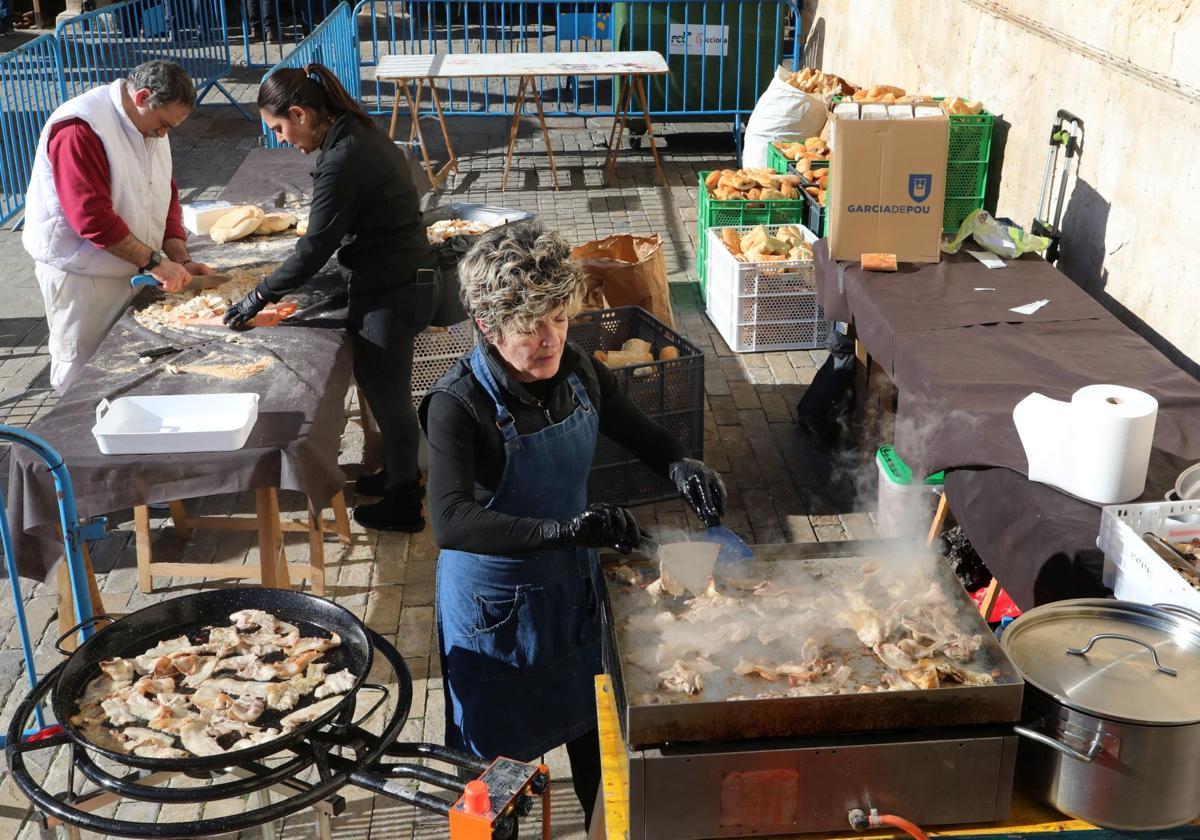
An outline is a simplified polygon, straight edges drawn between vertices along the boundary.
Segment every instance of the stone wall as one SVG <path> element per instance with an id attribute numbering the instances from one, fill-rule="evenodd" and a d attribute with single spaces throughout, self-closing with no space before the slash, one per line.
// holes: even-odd
<path id="1" fill-rule="evenodd" d="M 988 208 L 1027 225 L 1036 213 L 1051 125 L 1059 108 L 1072 112 L 1086 123 L 1078 174 L 1069 180 L 1062 224 L 1064 239 L 1059 268 L 1194 374 L 1200 357 L 1200 258 L 1200 164 L 1200 0 L 818 0 L 806 3 L 806 63 L 842 75 L 858 84 L 891 83 L 919 93 L 958 95 L 979 99 L 998 117 Z"/>

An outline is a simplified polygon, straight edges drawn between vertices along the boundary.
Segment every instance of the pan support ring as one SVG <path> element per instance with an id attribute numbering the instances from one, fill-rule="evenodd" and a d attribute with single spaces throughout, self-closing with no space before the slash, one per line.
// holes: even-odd
<path id="1" fill-rule="evenodd" d="M 349 723 L 355 704 L 347 704 L 345 717 L 329 731 L 315 733 L 313 738 L 294 743 L 283 751 L 294 755 L 275 768 L 258 761 L 222 769 L 235 780 L 206 787 L 173 788 L 161 786 L 180 773 L 134 769 L 120 777 L 102 769 L 88 752 L 62 732 L 34 742 L 21 739 L 25 726 L 55 685 L 65 663 L 48 672 L 19 706 L 10 723 L 6 754 L 13 780 L 41 813 L 47 828 L 63 824 L 72 840 L 78 839 L 80 828 L 104 835 L 143 838 L 191 838 L 233 832 L 263 825 L 265 840 L 275 840 L 274 823 L 307 808 L 314 808 L 320 840 L 331 839 L 330 818 L 344 811 L 345 801 L 337 792 L 348 783 L 354 770 L 374 764 L 397 739 L 408 716 L 412 698 L 412 681 L 406 664 L 394 646 L 372 631 L 368 631 L 373 646 L 389 663 L 396 676 L 399 698 L 379 738 L 353 739 L 354 761 L 341 760 L 334 771 L 327 751 L 339 744 L 339 726 L 352 736 L 362 732 Z M 238 814 L 177 822 L 142 822 L 103 817 L 93 812 L 124 798 L 160 803 L 211 802 L 249 794 L 256 796 L 257 806 Z M 28 754 L 66 746 L 69 750 L 66 792 L 53 794 L 34 778 L 25 760 Z M 297 779 L 298 774 L 316 765 L 319 777 L 312 785 Z M 88 792 L 77 792 L 77 773 L 96 787 Z M 269 794 L 274 790 L 285 798 L 272 803 Z"/>

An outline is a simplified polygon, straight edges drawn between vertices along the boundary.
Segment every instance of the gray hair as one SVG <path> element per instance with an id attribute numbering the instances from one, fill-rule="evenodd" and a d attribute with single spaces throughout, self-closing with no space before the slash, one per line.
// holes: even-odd
<path id="1" fill-rule="evenodd" d="M 463 258 L 458 267 L 461 301 L 470 317 L 478 321 L 493 335 L 533 332 L 538 321 L 562 306 L 571 318 L 579 312 L 586 288 L 581 267 L 570 259 L 570 245 L 556 232 L 547 230 L 536 222 L 523 222 L 498 228 L 483 235 Z"/>
<path id="2" fill-rule="evenodd" d="M 170 61 L 154 60 L 137 65 L 129 74 L 126 80 L 132 90 L 146 89 L 151 92 L 146 104 L 151 108 L 159 108 L 172 104 L 183 104 L 190 109 L 195 106 L 196 90 L 193 81 L 183 67 Z"/>

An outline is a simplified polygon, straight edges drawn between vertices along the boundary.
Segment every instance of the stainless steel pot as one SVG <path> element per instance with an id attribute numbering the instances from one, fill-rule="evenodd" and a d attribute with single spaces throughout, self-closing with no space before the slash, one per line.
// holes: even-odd
<path id="1" fill-rule="evenodd" d="M 1164 497 L 1169 501 L 1187 501 L 1200 499 L 1200 462 L 1187 468 L 1180 473 L 1175 482 L 1173 490 L 1168 492 Z"/>
<path id="2" fill-rule="evenodd" d="M 1153 606 L 1099 599 L 1080 599 L 1044 605 L 1025 614 L 1006 629 L 1001 645 L 1027 681 L 1022 725 L 1015 729 L 1024 738 L 1018 756 L 1018 778 L 1035 795 L 1066 814 L 1117 831 L 1163 829 L 1188 823 L 1200 816 L 1200 623 L 1191 616 Z"/>

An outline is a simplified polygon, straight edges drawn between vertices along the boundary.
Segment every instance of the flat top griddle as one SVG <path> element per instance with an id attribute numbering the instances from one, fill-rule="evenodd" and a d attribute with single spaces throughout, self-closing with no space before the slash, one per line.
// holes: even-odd
<path id="1" fill-rule="evenodd" d="M 717 565 L 716 590 L 740 601 L 724 607 L 716 620 L 692 624 L 679 620 L 687 596 L 655 603 L 641 587 L 658 576 L 657 564 L 645 557 L 605 558 L 602 571 L 607 594 L 605 640 L 606 670 L 612 675 L 625 738 L 633 749 L 673 743 L 821 736 L 1011 723 L 1019 720 L 1023 682 L 980 616 L 972 601 L 943 561 L 897 541 L 860 541 L 756 546 L 753 562 Z M 851 630 L 837 628 L 837 615 L 846 608 L 848 591 L 864 592 L 867 603 L 885 613 L 900 616 L 906 602 L 922 598 L 941 607 L 962 633 L 979 636 L 981 644 L 969 661 L 954 663 L 992 677 L 989 685 L 945 684 L 924 690 L 890 678 L 904 689 L 858 694 L 859 686 L 879 686 L 887 669 Z M 802 661 L 805 642 L 817 638 L 823 657 L 852 671 L 841 693 L 786 697 L 787 684 L 734 674 L 731 667 L 743 658 L 773 662 Z M 704 675 L 703 691 L 692 695 L 662 691 L 657 674 L 671 666 L 675 658 L 695 658 L 697 649 L 721 669 Z M 765 580 L 790 589 L 787 602 L 776 602 L 772 609 L 754 609 L 760 600 L 750 592 L 754 582 Z M 748 638 L 720 644 L 704 643 L 703 635 L 728 622 L 748 622 L 751 630 Z M 757 630 L 765 623 L 777 623 L 782 615 L 792 632 L 763 645 Z M 655 624 L 653 618 L 667 610 L 676 614 L 676 620 Z M 871 582 L 862 586 L 864 564 Z"/>

